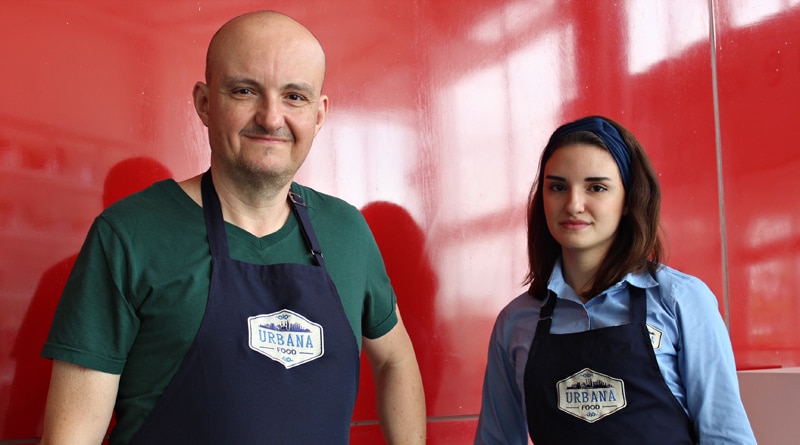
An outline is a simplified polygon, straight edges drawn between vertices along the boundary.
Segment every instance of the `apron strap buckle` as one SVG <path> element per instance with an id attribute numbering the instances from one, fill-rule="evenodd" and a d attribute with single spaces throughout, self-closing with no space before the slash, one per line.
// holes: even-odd
<path id="1" fill-rule="evenodd" d="M 292 203 L 300 205 L 305 207 L 306 205 L 302 197 L 297 193 L 290 190 L 288 194 L 288 197 Z"/>

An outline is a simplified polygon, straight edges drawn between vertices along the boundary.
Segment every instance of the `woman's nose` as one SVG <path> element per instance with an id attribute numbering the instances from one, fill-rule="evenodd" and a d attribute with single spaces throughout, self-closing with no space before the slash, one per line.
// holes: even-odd
<path id="1" fill-rule="evenodd" d="M 580 191 L 575 190 L 569 192 L 568 197 L 566 204 L 566 209 L 569 214 L 579 214 L 583 212 L 585 203 L 583 195 Z"/>

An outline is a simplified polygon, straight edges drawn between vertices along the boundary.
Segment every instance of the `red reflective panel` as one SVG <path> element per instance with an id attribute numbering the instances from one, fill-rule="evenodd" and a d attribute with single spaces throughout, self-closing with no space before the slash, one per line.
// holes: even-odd
<path id="1" fill-rule="evenodd" d="M 800 153 L 792 135 L 797 124 L 797 104 L 800 100 L 800 50 L 797 30 L 800 23 L 800 9 L 797 2 L 722 2 L 718 4 L 718 58 L 719 102 L 728 258 L 728 280 L 732 338 L 739 367 L 796 366 L 800 361 L 800 337 L 795 334 L 800 314 L 800 301 L 797 297 L 800 287 L 800 207 L 796 192 L 800 187 Z"/>
<path id="2" fill-rule="evenodd" d="M 800 43 L 797 37 L 800 9 L 797 0 L 713 3 L 717 9 L 709 12 L 707 1 L 534 2 L 499 0 L 365 2 L 353 0 L 294 2 L 279 0 L 268 6 L 295 16 L 317 34 L 327 52 L 329 69 L 325 86 L 332 108 L 297 181 L 346 199 L 362 211 L 378 241 L 421 367 L 429 415 L 428 443 L 470 444 L 477 418 L 488 339 L 497 312 L 521 291 L 526 269 L 525 204 L 543 144 L 557 124 L 588 114 L 604 114 L 631 128 L 651 155 L 663 187 L 663 220 L 672 266 L 702 278 L 716 294 L 729 325 L 739 367 L 797 366 L 800 342 L 792 327 L 800 314 L 798 268 L 800 207 L 791 192 L 798 188 L 800 161 L 791 133 L 797 114 L 790 105 L 800 102 Z M 32 441 L 39 437 L 50 362 L 37 357 L 70 266 L 94 217 L 110 202 L 164 176 L 184 179 L 208 168 L 207 136 L 189 101 L 193 83 L 202 79 L 206 45 L 212 33 L 229 18 L 258 5 L 224 1 L 124 2 L 27 0 L 0 3 L 0 50 L 5 68 L 0 74 L 0 351 L 0 441 Z M 364 359 L 359 400 L 354 414 L 353 443 L 380 443 L 368 366 Z"/>

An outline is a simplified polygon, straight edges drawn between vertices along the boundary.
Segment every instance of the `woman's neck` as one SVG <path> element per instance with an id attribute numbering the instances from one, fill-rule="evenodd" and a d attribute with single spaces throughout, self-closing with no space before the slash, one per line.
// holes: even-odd
<path id="1" fill-rule="evenodd" d="M 578 252 L 566 250 L 562 250 L 562 272 L 564 280 L 575 292 L 581 299 L 585 303 L 594 296 L 588 294 L 594 285 L 594 281 L 602 259 L 602 256 L 591 255 L 585 252 Z"/>

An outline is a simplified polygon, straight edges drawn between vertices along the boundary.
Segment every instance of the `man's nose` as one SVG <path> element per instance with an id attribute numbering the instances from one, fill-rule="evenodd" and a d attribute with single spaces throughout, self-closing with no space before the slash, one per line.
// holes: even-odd
<path id="1" fill-rule="evenodd" d="M 270 132 L 274 131 L 283 126 L 283 113 L 282 115 L 280 100 L 272 97 L 264 96 L 259 102 L 258 109 L 255 118 L 258 124 Z"/>

